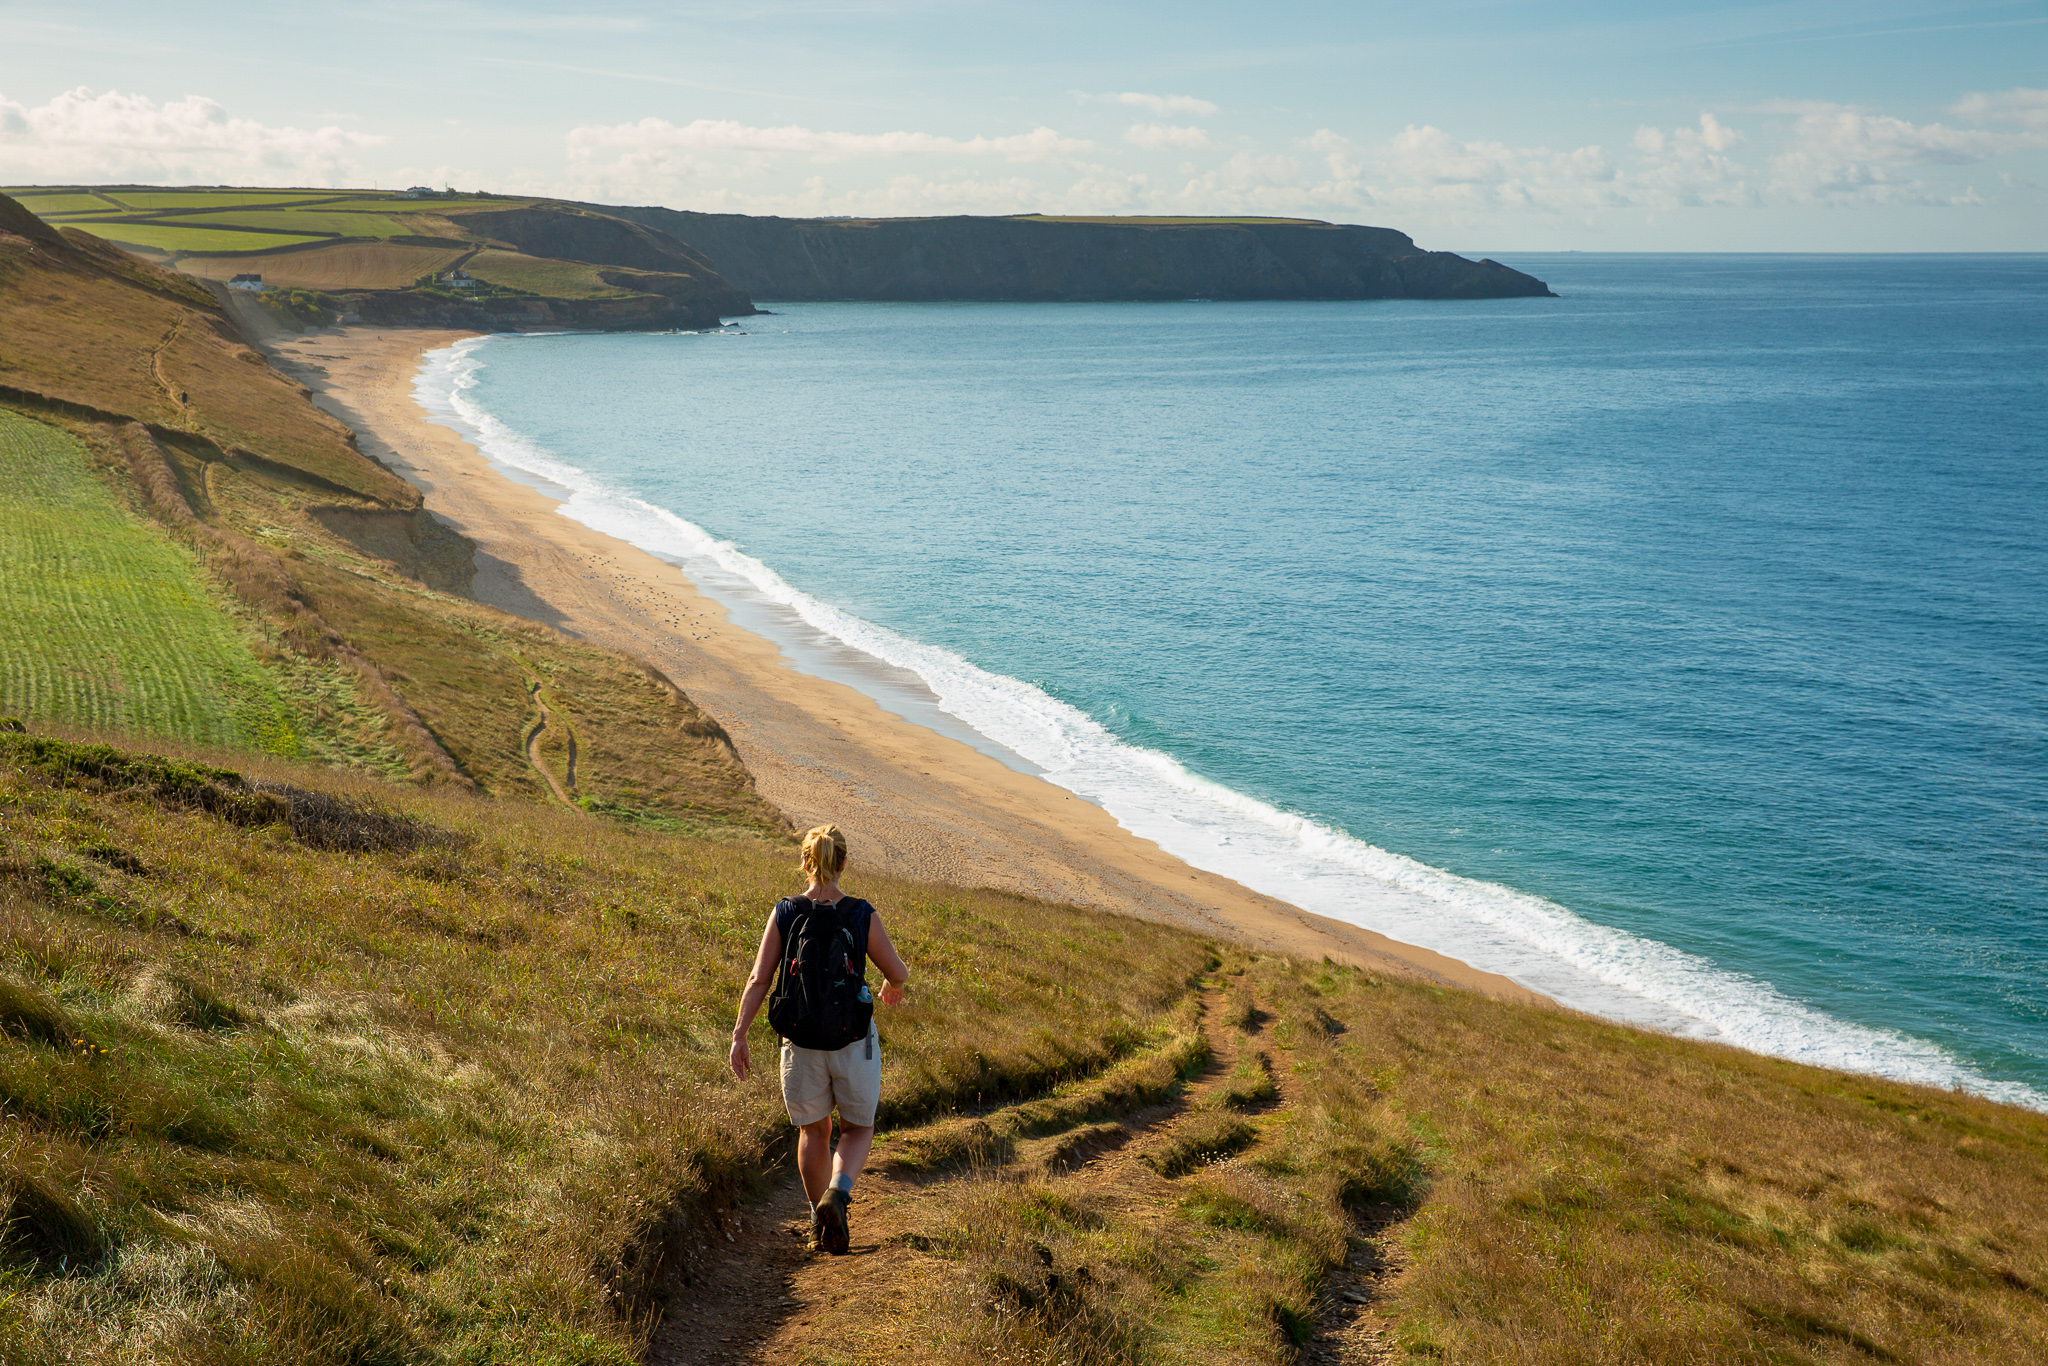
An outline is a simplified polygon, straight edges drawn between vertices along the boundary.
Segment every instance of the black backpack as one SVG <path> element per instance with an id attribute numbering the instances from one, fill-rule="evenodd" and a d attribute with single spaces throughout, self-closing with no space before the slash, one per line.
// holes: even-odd
<path id="1" fill-rule="evenodd" d="M 844 898 L 836 904 L 819 903 L 797 896 L 777 905 L 778 919 L 783 925 L 781 958 L 767 1013 L 772 1029 L 796 1047 L 834 1052 L 866 1037 L 873 1015 L 873 1000 L 864 979 L 868 925 L 873 908 L 857 898 Z"/>

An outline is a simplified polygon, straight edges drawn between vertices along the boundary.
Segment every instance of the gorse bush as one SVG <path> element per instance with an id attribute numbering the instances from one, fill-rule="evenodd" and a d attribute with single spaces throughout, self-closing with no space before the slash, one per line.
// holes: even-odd
<path id="1" fill-rule="evenodd" d="M 265 306 L 287 319 L 302 326 L 330 327 L 338 320 L 344 308 L 343 300 L 318 291 L 294 288 L 267 288 L 258 297 Z"/>

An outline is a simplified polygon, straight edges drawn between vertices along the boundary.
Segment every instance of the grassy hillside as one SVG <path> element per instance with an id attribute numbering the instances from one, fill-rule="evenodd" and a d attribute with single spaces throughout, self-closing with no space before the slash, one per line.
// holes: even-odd
<path id="1" fill-rule="evenodd" d="M 742 1086 L 723 1073 L 723 1033 L 766 906 L 793 881 L 786 844 L 637 832 L 546 807 L 346 782 L 274 761 L 234 762 L 263 783 L 17 736 L 0 738 L 0 1105 L 9 1223 L 0 1247 L 0 1355 L 10 1361 L 619 1362 L 635 1359 L 664 1303 L 679 1332 L 729 1331 L 738 1354 L 763 1361 L 1283 1362 L 1294 1359 L 1502 1362 L 2016 1362 L 2048 1352 L 2048 1118 L 1959 1096 L 1857 1078 L 1333 967 L 1242 955 L 1162 927 L 998 895 L 859 877 L 917 971 L 909 1007 L 884 1016 L 886 1135 L 854 1216 L 859 1258 L 790 1263 L 792 1242 L 750 1198 L 788 1150 L 771 1067 Z"/>
<path id="2" fill-rule="evenodd" d="M 186 768 L 146 769 L 25 737 L 0 737 L 0 923 L 10 966 L 0 977 L 0 1169 L 11 1202 L 0 1277 L 0 1356 L 9 1361 L 624 1362 L 656 1301 L 664 1254 L 715 1235 L 715 1218 L 784 1143 L 771 1066 L 744 1087 L 720 1080 L 731 996 L 769 902 L 791 879 L 789 848 L 750 839 L 679 840 L 538 809 L 356 786 L 337 816 Z M 891 1112 L 897 1121 L 1096 1068 L 1164 1032 L 1204 950 L 1164 930 L 995 895 L 870 881 L 924 970 L 913 1004 L 888 1021 Z M 221 794 L 211 814 L 186 794 L 204 781 Z M 296 770 L 262 768 L 265 778 L 330 783 Z M 991 944 L 1023 966 L 989 973 Z"/>
<path id="3" fill-rule="evenodd" d="M 222 454 L 238 451 L 294 469 L 338 491 L 395 507 L 417 506 L 417 491 L 356 451 L 351 432 L 306 401 L 302 387 L 271 369 L 228 323 L 212 294 L 196 282 L 74 232 L 60 236 L 0 196 L 0 384 L 33 397 L 82 406 L 158 425 L 209 444 Z"/>
<path id="4" fill-rule="evenodd" d="M 188 280 L 88 239 L 65 237 L 15 209 L 0 228 L 0 396 L 40 421 L 3 415 L 10 574 L 0 579 L 0 637 L 17 646 L 0 665 L 0 710 L 48 721 L 129 727 L 200 741 L 233 742 L 507 796 L 560 801 L 657 826 L 781 831 L 782 817 L 760 800 L 724 733 L 658 673 L 463 599 L 472 567 L 468 545 L 418 509 L 418 492 L 354 450 L 353 437 L 240 340 L 209 294 Z"/>
<path id="5" fill-rule="evenodd" d="M 147 190 L 125 187 L 16 187 L 20 204 L 50 224 L 147 255 L 186 273 L 217 280 L 257 273 L 268 288 L 333 291 L 335 310 L 386 322 L 434 322 L 482 327 L 540 324 L 640 328 L 717 326 L 720 315 L 749 314 L 753 305 L 691 249 L 657 231 L 571 206 L 522 197 L 437 195 L 415 199 L 378 191 Z M 490 259 L 478 285 L 438 288 L 435 280 L 480 252 Z M 660 278 L 599 279 L 597 269 L 608 266 L 632 267 Z"/>

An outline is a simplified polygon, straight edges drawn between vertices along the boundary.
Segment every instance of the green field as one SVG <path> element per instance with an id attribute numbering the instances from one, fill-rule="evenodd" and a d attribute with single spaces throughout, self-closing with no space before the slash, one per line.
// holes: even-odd
<path id="1" fill-rule="evenodd" d="M 226 228 L 182 227 L 153 222 L 132 222 L 97 220 L 70 224 L 111 242 L 165 251 L 259 251 L 323 239 L 317 236 L 287 233 L 238 231 Z"/>
<path id="2" fill-rule="evenodd" d="M 116 196 L 122 203 L 137 209 L 150 211 L 177 208 L 232 207 L 244 205 L 262 207 L 288 203 L 319 202 L 324 204 L 348 196 L 315 190 L 259 191 L 229 189 L 216 191 L 122 192 Z"/>
<path id="3" fill-rule="evenodd" d="M 79 441 L 55 428 L 0 409 L 0 601 L 0 711 L 26 720 L 168 734 L 206 743 L 298 752 L 297 736 L 286 711 L 234 621 L 210 603 L 189 552 L 131 516 L 87 469 Z"/>
<path id="4" fill-rule="evenodd" d="M 287 230 L 315 234 L 331 233 L 339 236 L 387 237 L 413 235 L 414 230 L 381 213 L 337 211 L 327 206 L 302 210 L 224 210 L 220 212 L 178 216 L 177 223 L 231 228 L 238 227 Z"/>
<path id="5" fill-rule="evenodd" d="M 464 267 L 467 273 L 487 282 L 553 298 L 627 298 L 631 292 L 607 284 L 598 273 L 599 268 L 584 263 L 534 257 L 512 252 L 485 250 L 472 257 Z"/>
<path id="6" fill-rule="evenodd" d="M 368 209 L 373 208 L 399 212 L 411 212 L 441 214 L 526 207 L 537 201 L 520 198 L 473 198 L 408 200 L 397 195 L 360 200 L 354 207 Z"/>
<path id="7" fill-rule="evenodd" d="M 19 200 L 30 210 L 40 216 L 70 213 L 106 213 L 117 207 L 108 200 L 96 195 L 65 192 L 48 193 L 28 191 L 1 191 Z"/>

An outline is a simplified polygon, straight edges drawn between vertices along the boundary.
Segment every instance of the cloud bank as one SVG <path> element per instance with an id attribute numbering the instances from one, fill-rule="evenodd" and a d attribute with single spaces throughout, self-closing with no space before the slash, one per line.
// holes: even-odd
<path id="1" fill-rule="evenodd" d="M 77 87 L 33 108 L 0 96 L 0 180 L 18 183 L 226 183 L 324 186 L 360 183 L 365 177 L 359 155 L 385 140 L 331 126 L 310 130 L 233 117 L 221 103 L 199 95 L 158 104 L 145 96 Z"/>
<path id="2" fill-rule="evenodd" d="M 1086 141 L 1066 138 L 1047 126 L 1020 135 L 959 139 L 919 132 L 901 131 L 877 134 L 816 131 L 798 126 L 771 128 L 753 127 L 729 120 L 699 119 L 681 127 L 663 119 L 649 118 L 628 124 L 578 127 L 567 136 L 571 159 L 594 157 L 608 152 L 717 151 L 804 155 L 823 160 L 911 156 L 999 156 L 1014 162 L 1040 161 L 1072 156 L 1093 147 Z"/>

